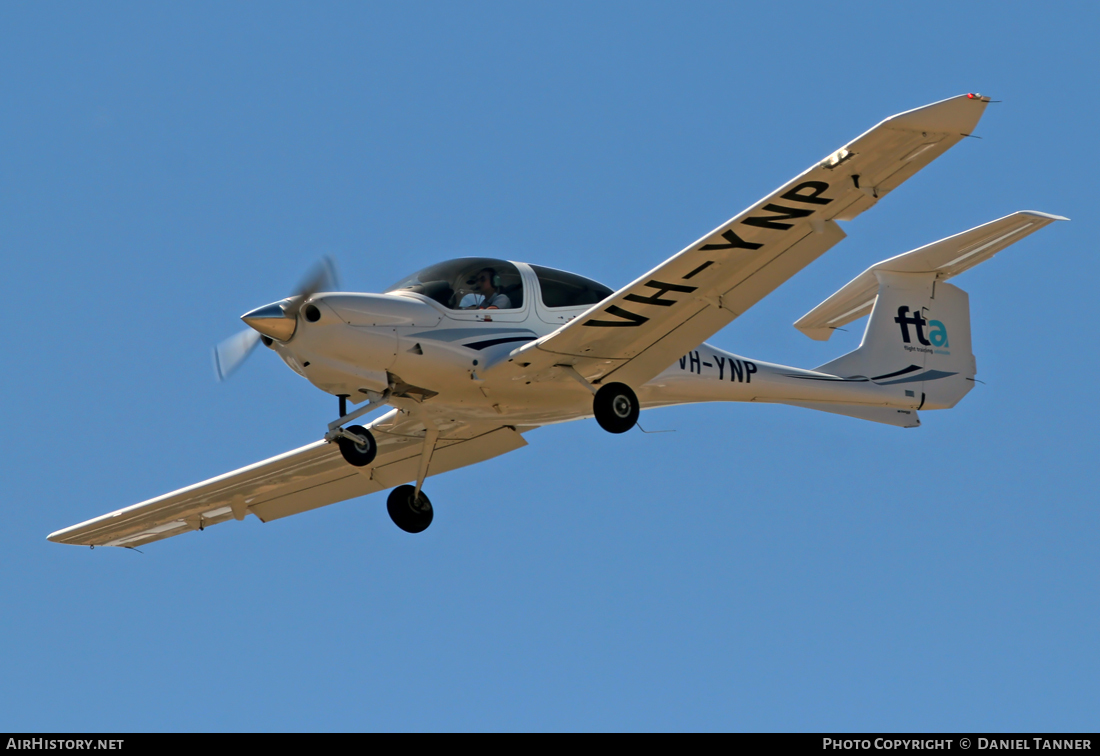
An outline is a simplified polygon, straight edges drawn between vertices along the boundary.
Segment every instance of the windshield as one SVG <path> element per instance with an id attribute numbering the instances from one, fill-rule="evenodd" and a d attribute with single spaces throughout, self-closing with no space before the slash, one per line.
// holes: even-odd
<path id="1" fill-rule="evenodd" d="M 416 293 L 430 298 L 449 309 L 520 309 L 523 305 L 523 288 L 521 274 L 511 262 L 490 258 L 460 258 L 428 267 L 405 278 L 386 289 L 385 293 Z"/>

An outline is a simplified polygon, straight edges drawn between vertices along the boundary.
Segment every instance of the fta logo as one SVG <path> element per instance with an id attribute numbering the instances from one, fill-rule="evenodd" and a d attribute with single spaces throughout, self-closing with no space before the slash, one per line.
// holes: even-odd
<path id="1" fill-rule="evenodd" d="M 911 343 L 910 326 L 913 326 L 918 342 L 925 346 L 933 346 L 943 348 L 949 348 L 947 329 L 943 322 L 936 320 L 926 320 L 919 311 L 915 311 L 909 316 L 910 308 L 906 306 L 899 306 L 898 315 L 894 320 L 900 326 L 903 343 Z M 925 326 L 930 326 L 931 328 L 927 336 L 925 334 Z"/>

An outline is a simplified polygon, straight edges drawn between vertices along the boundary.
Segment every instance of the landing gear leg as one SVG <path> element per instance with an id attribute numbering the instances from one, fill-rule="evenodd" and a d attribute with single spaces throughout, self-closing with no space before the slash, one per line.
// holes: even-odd
<path id="1" fill-rule="evenodd" d="M 428 427 L 426 431 L 423 450 L 421 456 L 416 485 L 404 485 L 394 489 L 389 496 L 387 502 L 387 510 L 394 523 L 401 529 L 410 533 L 418 533 L 424 531 L 432 522 L 434 514 L 430 501 L 421 489 L 428 470 L 438 437 L 438 429 Z"/>

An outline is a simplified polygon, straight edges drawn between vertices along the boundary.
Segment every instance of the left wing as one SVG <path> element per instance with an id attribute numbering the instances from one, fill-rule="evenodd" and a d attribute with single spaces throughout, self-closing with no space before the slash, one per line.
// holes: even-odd
<path id="1" fill-rule="evenodd" d="M 990 99 L 977 95 L 963 95 L 890 117 L 667 261 L 549 335 L 518 348 L 493 366 L 493 370 L 533 375 L 559 364 L 570 364 L 589 381 L 606 383 L 610 379 L 638 386 L 653 378 L 689 349 L 700 344 L 846 236 L 836 221 L 853 219 L 972 131 Z"/>
<path id="2" fill-rule="evenodd" d="M 242 520 L 249 512 L 265 522 L 399 485 L 416 479 L 423 444 L 424 426 L 394 410 L 369 425 L 378 445 L 377 457 L 369 467 L 354 467 L 344 460 L 336 444 L 320 441 L 252 465 L 49 534 L 49 541 L 77 545 L 134 547 L 230 520 Z M 429 476 L 473 464 L 525 446 L 525 439 L 512 427 L 475 426 L 461 423 L 442 430 L 429 467 Z"/>

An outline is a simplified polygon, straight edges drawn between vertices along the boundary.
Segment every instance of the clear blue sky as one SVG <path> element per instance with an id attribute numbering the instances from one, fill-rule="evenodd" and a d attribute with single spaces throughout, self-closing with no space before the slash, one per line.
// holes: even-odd
<path id="1" fill-rule="evenodd" d="M 7 3 L 0 7 L 0 238 L 6 310 L 0 468 L 2 506 L 0 729 L 24 731 L 574 729 L 826 730 L 1097 730 L 1100 687 L 1096 358 L 1098 12 L 1094 3 L 794 3 L 184 3 Z M 417 538 L 390 524 L 381 494 L 265 525 L 252 518 L 129 551 L 48 544 L 48 532 L 316 440 L 337 405 L 262 350 L 226 385 L 213 382 L 209 346 L 240 329 L 240 313 L 284 296 L 320 254 L 337 257 L 346 289 L 376 291 L 410 271 L 453 256 L 483 254 L 565 268 L 620 287 L 890 114 L 972 90 L 995 96 L 977 132 L 845 229 L 850 237 L 711 340 L 718 346 L 755 358 L 811 368 L 856 346 L 864 322 L 824 344 L 804 338 L 790 324 L 871 263 L 1023 208 L 1070 216 L 956 280 L 971 296 L 980 385 L 953 411 L 924 413 L 924 427 L 909 431 L 793 408 L 728 404 L 674 408 L 643 415 L 643 425 L 676 433 L 611 437 L 589 421 L 535 431 L 522 451 L 429 481 L 437 519 Z"/>

